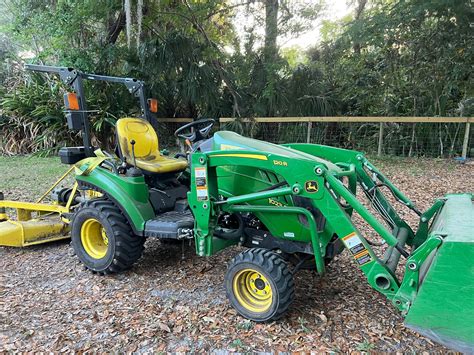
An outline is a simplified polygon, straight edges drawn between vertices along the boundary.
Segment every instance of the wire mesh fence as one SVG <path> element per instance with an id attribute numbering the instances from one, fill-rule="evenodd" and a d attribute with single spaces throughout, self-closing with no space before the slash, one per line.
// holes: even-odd
<path id="1" fill-rule="evenodd" d="M 443 123 L 443 118 L 435 118 L 433 122 L 398 122 L 393 118 L 387 118 L 387 122 L 336 122 L 298 121 L 286 122 L 284 118 L 278 118 L 278 122 L 268 122 L 272 120 L 268 118 L 257 120 L 235 121 L 228 119 L 222 119 L 215 129 L 231 130 L 246 136 L 278 144 L 289 143 L 310 143 L 328 145 L 349 149 L 359 150 L 371 154 L 403 156 L 452 157 L 460 156 L 469 157 L 474 157 L 474 148 L 472 144 L 474 137 L 474 129 L 470 130 L 470 118 L 462 118 L 446 118 Z M 158 129 L 161 142 L 167 146 L 175 144 L 174 131 L 185 123 L 181 122 L 168 122 L 160 122 Z"/>
<path id="2" fill-rule="evenodd" d="M 155 128 L 158 136 L 161 147 L 170 147 L 176 144 L 176 138 L 174 137 L 174 133 L 177 129 L 186 123 L 180 122 L 160 122 L 159 120 L 157 128 L 155 125 Z"/>

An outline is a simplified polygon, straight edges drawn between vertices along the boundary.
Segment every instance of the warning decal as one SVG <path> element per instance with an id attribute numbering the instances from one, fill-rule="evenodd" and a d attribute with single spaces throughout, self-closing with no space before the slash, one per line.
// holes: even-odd
<path id="1" fill-rule="evenodd" d="M 200 201 L 207 200 L 208 198 L 207 178 L 206 173 L 206 168 L 200 167 L 196 168 L 195 169 L 195 183 L 196 187 L 197 199 Z"/>
<path id="2" fill-rule="evenodd" d="M 344 242 L 347 247 L 351 252 L 359 265 L 363 265 L 371 261 L 372 259 L 368 251 L 365 247 L 360 238 L 355 232 L 354 232 L 342 238 Z"/>
<path id="3" fill-rule="evenodd" d="M 359 265 L 363 265 L 371 261 L 372 260 L 368 250 L 365 249 L 364 251 L 360 253 L 355 256 L 354 257 L 358 263 Z"/>

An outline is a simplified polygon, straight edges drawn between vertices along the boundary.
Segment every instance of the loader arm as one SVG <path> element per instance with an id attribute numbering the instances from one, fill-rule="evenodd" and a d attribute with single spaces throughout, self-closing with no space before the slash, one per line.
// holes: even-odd
<path id="1" fill-rule="evenodd" d="M 352 222 L 348 211 L 340 202 L 341 197 L 370 224 L 373 229 L 392 247 L 401 254 L 408 255 L 397 238 L 402 232 L 401 228 L 391 231 L 379 222 L 355 197 L 354 192 L 350 191 L 339 179 L 343 177 L 356 178 L 357 168 L 350 166 L 333 171 L 328 169 L 323 163 L 310 159 L 289 159 L 285 156 L 262 152 L 236 150 L 192 154 L 192 174 L 191 190 L 188 197 L 196 219 L 195 237 L 198 255 L 211 255 L 221 249 L 212 244 L 218 240 L 212 233 L 216 226 L 216 217 L 221 211 L 234 212 L 252 212 L 259 216 L 264 216 L 275 222 L 282 214 L 304 214 L 304 209 L 287 206 L 274 207 L 270 206 L 255 206 L 258 201 L 279 196 L 300 196 L 311 200 L 326 218 L 326 228 L 319 233 L 311 222 L 307 237 L 300 238 L 312 245 L 317 270 L 321 276 L 325 273 L 323 259 L 326 246 L 333 235 L 337 235 L 353 255 L 355 260 L 368 279 L 371 285 L 390 299 L 394 298 L 399 289 L 400 283 L 395 276 L 394 270 L 377 257 L 371 247 Z M 225 166 L 242 166 L 271 171 L 285 180 L 288 186 L 267 191 L 223 198 L 219 192 L 219 183 L 216 170 Z M 281 233 L 277 238 L 290 239 L 295 237 L 285 237 L 285 233 Z M 286 234 L 290 236 L 292 226 L 287 226 L 290 231 Z M 271 232 L 272 226 L 268 226 Z"/>

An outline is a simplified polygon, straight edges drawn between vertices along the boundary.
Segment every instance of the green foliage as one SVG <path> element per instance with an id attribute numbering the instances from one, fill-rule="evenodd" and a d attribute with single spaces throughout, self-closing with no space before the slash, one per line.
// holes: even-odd
<path id="1" fill-rule="evenodd" d="M 308 58 L 306 55 L 305 51 L 299 46 L 291 46 L 293 47 L 283 48 L 281 50 L 281 55 L 283 59 L 287 62 L 290 68 L 295 68 L 299 65 L 303 64 L 304 65 L 308 63 Z"/>
<path id="2" fill-rule="evenodd" d="M 30 81 L 25 78 L 25 84 L 17 87 L 13 90 L 6 93 L 2 99 L 2 107 L 5 114 L 0 119 L 0 131 L 2 132 L 0 140 L 0 145 L 4 153 L 10 154 L 17 153 L 27 153 L 33 151 L 53 149 L 67 141 L 73 139 L 67 130 L 63 112 L 60 110 L 61 104 L 57 99 L 60 88 L 58 84 L 48 86 L 41 80 L 34 80 Z"/>
<path id="3" fill-rule="evenodd" d="M 50 152 L 62 145 L 80 143 L 80 137 L 67 131 L 62 106 L 63 88 L 54 77 L 32 75 L 22 70 L 19 55 L 32 57 L 29 62 L 76 67 L 86 72 L 139 78 L 147 82 L 149 96 L 159 99 L 159 117 L 200 117 L 313 116 L 336 115 L 363 116 L 396 116 L 473 115 L 472 62 L 473 50 L 470 24 L 473 16 L 468 1 L 437 0 L 430 2 L 415 0 L 396 2 L 389 0 L 373 0 L 355 16 L 348 16 L 335 22 L 323 21 L 321 30 L 322 42 L 305 51 L 295 48 L 278 48 L 274 36 L 283 39 L 305 32 L 320 15 L 323 6 L 321 2 L 294 2 L 282 0 L 268 2 L 194 1 L 143 1 L 143 7 L 135 0 L 130 1 L 130 9 L 124 9 L 123 0 L 6 0 L 0 6 L 0 149 L 2 153 Z M 95 144 L 107 147 L 113 144 L 114 124 L 117 118 L 138 113 L 137 101 L 122 88 L 104 83 L 88 83 L 86 88 L 91 118 Z M 459 126 L 432 125 L 430 134 L 421 135 L 425 127 L 390 124 L 385 127 L 387 152 L 398 154 L 424 154 L 428 147 L 437 146 L 441 154 L 452 154 L 462 138 Z M 378 132 L 378 125 L 356 125 L 330 124 L 317 130 L 315 140 L 325 142 L 331 136 L 331 143 L 350 148 L 354 146 L 354 137 L 359 137 L 364 149 L 374 148 Z M 237 121 L 228 127 L 263 139 L 269 133 L 265 125 L 247 124 Z M 278 125 L 276 142 L 294 137 L 304 140 L 304 127 Z M 241 27 L 234 19 L 241 13 L 248 27 Z"/>
<path id="4" fill-rule="evenodd" d="M 471 74 L 470 63 L 474 50 L 467 44 L 472 41 L 468 17 L 469 7 L 466 2 L 439 1 L 431 2 L 428 8 L 425 1 L 413 0 L 396 3 L 384 2 L 369 10 L 365 17 L 351 23 L 344 34 L 329 45 L 330 57 L 335 55 L 338 60 L 334 61 L 333 74 L 343 102 L 347 105 L 344 110 L 353 115 L 453 115 L 458 102 L 471 90 L 468 80 Z M 345 73 L 344 77 L 337 73 Z"/>
<path id="5" fill-rule="evenodd" d="M 367 341 L 365 341 L 363 342 L 358 344 L 358 347 L 357 345 L 356 350 L 364 352 L 368 352 L 374 349 L 375 348 L 374 344 L 371 343 Z"/>
<path id="6" fill-rule="evenodd" d="M 430 2 L 419 0 L 399 1 L 373 1 L 361 16 L 344 26 L 344 31 L 340 33 L 340 23 L 324 23 L 323 28 L 324 42 L 317 48 L 311 49 L 309 55 L 313 63 L 321 64 L 332 93 L 339 104 L 336 114 L 354 116 L 450 116 L 467 115 L 468 110 L 462 110 L 473 97 L 471 64 L 473 53 L 471 32 L 472 12 L 467 1 L 454 2 L 446 0 Z M 433 125 L 426 132 L 426 126 L 390 124 L 385 127 L 386 151 L 393 154 L 422 154 L 437 148 L 440 155 L 453 154 L 461 139 L 460 126 Z M 363 138 L 375 141 L 377 126 L 372 125 L 371 133 Z"/>
<path id="7" fill-rule="evenodd" d="M 254 324 L 250 321 L 246 320 L 248 321 L 244 321 L 237 324 L 237 329 L 241 329 L 247 331 L 251 330 L 253 328 Z"/>

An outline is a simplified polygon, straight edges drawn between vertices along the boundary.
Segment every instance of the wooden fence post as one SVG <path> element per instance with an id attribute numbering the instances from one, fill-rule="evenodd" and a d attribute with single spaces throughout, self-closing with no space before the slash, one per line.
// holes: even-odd
<path id="1" fill-rule="evenodd" d="M 380 122 L 379 127 L 378 147 L 377 155 L 379 158 L 382 154 L 383 142 L 383 137 L 384 127 L 383 122 Z"/>
<path id="2" fill-rule="evenodd" d="M 311 137 L 312 123 L 310 120 L 308 123 L 307 133 L 307 137 L 306 142 L 309 143 L 311 142 Z"/>
<path id="3" fill-rule="evenodd" d="M 462 151 L 462 158 L 465 159 L 467 158 L 468 145 L 469 141 L 470 127 L 470 121 L 466 122 L 464 138 L 463 142 Z"/>

